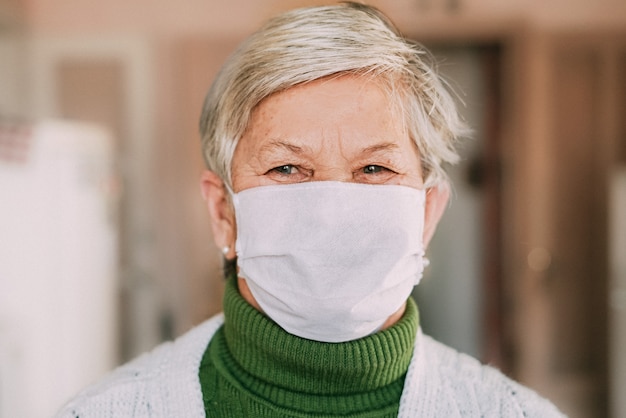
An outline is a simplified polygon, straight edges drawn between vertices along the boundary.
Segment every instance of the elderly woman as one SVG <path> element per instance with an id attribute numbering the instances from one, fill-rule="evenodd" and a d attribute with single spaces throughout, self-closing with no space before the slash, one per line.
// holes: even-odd
<path id="1" fill-rule="evenodd" d="M 68 404 L 60 416 L 83 417 L 142 416 L 183 417 L 456 417 L 540 417 L 561 416 L 550 403 L 491 368 L 434 341 L 420 332 L 417 306 L 409 295 L 422 276 L 425 249 L 446 206 L 449 188 L 442 165 L 457 160 L 452 142 L 465 131 L 449 94 L 426 61 L 426 51 L 403 40 L 379 11 L 363 5 L 348 3 L 334 6 L 300 9 L 276 17 L 244 42 L 224 66 L 206 97 L 201 123 L 202 145 L 208 169 L 202 176 L 202 189 L 212 224 L 214 240 L 224 253 L 227 276 L 223 313 L 173 341 L 119 369 Z"/>

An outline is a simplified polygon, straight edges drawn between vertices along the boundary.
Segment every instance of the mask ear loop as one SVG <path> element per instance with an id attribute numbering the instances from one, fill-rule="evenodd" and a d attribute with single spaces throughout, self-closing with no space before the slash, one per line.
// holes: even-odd
<path id="1" fill-rule="evenodd" d="M 231 202 L 234 207 L 235 196 L 236 197 L 234 192 L 227 182 L 228 181 L 222 180 L 224 187 L 226 190 L 230 198 Z M 227 263 L 231 261 L 226 259 L 226 255 L 230 252 L 231 248 L 231 246 L 230 245 L 226 245 L 221 248 L 222 253 Z"/>
<path id="2" fill-rule="evenodd" d="M 424 270 L 429 266 L 430 262 L 430 260 L 426 257 L 424 252 L 422 252 L 422 254 L 418 256 L 421 258 L 421 270 L 415 279 L 414 286 L 416 286 L 420 283 L 422 279 L 424 274 Z"/>
<path id="3" fill-rule="evenodd" d="M 421 258 L 422 267 L 421 272 L 417 278 L 416 277 L 415 286 L 416 286 L 420 283 L 422 278 L 423 278 L 424 270 L 430 265 L 430 261 L 426 256 L 425 250 L 423 248 L 420 255 L 419 253 L 419 257 Z M 424 185 L 424 189 L 422 189 L 423 193 L 423 197 L 424 199 L 422 203 L 425 207 L 425 200 L 428 195 L 431 191 L 432 187 L 426 187 L 426 185 Z"/>
<path id="4" fill-rule="evenodd" d="M 236 194 L 233 190 L 229 185 L 226 180 L 222 180 L 223 182 L 224 187 L 226 190 L 232 206 L 233 212 L 235 209 L 235 203 L 237 199 Z"/>

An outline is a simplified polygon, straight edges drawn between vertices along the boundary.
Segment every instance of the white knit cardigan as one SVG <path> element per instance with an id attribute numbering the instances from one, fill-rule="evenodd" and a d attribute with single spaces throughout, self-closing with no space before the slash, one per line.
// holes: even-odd
<path id="1" fill-rule="evenodd" d="M 164 417 L 205 418 L 205 412 L 199 378 L 199 366 L 205 350 L 211 338 L 224 321 L 222 313 L 195 328 L 173 342 L 162 344 L 154 350 L 117 369 L 100 381 L 84 390 L 62 408 L 57 417 L 61 418 Z M 441 344 L 424 335 L 420 330 L 417 335 L 413 356 L 408 371 L 400 403 L 399 417 L 539 417 L 546 418 L 563 416 L 553 405 L 530 390 L 509 379 L 495 369 L 481 364 L 476 360 Z"/>

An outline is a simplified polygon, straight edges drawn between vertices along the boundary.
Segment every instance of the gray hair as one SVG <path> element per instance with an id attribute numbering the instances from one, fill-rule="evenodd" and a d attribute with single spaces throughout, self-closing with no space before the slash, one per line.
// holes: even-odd
<path id="1" fill-rule="evenodd" d="M 422 47 L 403 38 L 388 19 L 378 9 L 357 3 L 347 2 L 336 5 L 296 9 L 275 17 L 244 41 L 223 66 L 206 96 L 200 122 L 200 129 L 204 159 L 208 168 L 216 173 L 231 187 L 231 164 L 236 145 L 246 129 L 253 109 L 264 99 L 273 94 L 297 85 L 330 76 L 349 74 L 367 76 L 382 82 L 386 91 L 401 110 L 406 130 L 416 144 L 421 156 L 426 186 L 430 187 L 448 179 L 442 166 L 445 163 L 454 163 L 459 159 L 454 147 L 455 139 L 466 133 L 466 128 L 459 116 L 454 102 L 439 76 L 435 73 L 429 53 Z"/>

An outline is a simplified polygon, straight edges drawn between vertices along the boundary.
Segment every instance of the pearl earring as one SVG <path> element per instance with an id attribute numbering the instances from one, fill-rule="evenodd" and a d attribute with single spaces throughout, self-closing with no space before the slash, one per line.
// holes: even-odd
<path id="1" fill-rule="evenodd" d="M 221 250 L 224 255 L 228 254 L 229 250 L 230 252 L 230 247 L 228 246 L 223 246 Z"/>

